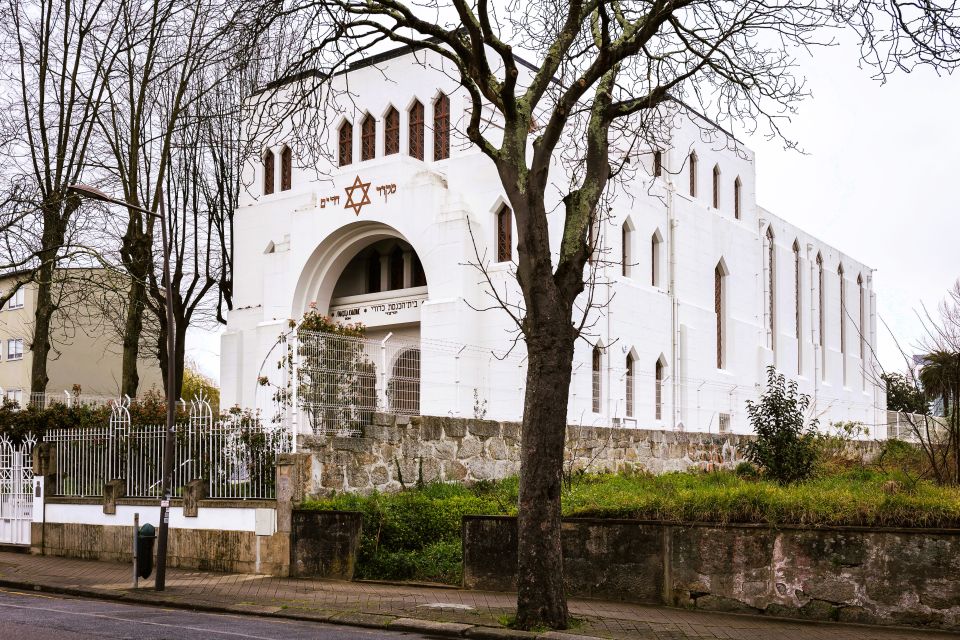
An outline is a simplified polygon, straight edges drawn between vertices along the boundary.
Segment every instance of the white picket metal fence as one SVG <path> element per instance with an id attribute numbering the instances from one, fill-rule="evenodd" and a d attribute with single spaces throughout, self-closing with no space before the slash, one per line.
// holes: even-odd
<path id="1" fill-rule="evenodd" d="M 947 426 L 944 418 L 934 416 L 893 411 L 887 411 L 887 437 L 891 439 L 897 439 L 909 442 L 918 442 L 922 440 L 929 443 L 937 443 L 947 440 Z"/>
<path id="2" fill-rule="evenodd" d="M 210 404 L 203 398 L 191 403 L 189 420 L 175 425 L 175 440 L 173 482 L 174 495 L 181 495 L 183 486 L 194 480 L 203 480 L 208 497 L 228 499 L 235 498 L 271 499 L 275 497 L 275 464 L 278 455 L 292 450 L 292 439 L 288 430 L 281 425 L 267 424 L 253 415 L 239 415 L 214 421 Z M 104 485 L 111 480 L 124 480 L 127 497 L 158 498 L 162 493 L 162 464 L 166 439 L 166 425 L 131 425 L 128 400 L 114 404 L 109 427 L 49 430 L 44 440 L 54 446 L 57 463 L 56 495 L 88 497 L 102 495 Z"/>
<path id="3" fill-rule="evenodd" d="M 33 506 L 33 489 L 32 450 L 36 441 L 31 435 L 16 443 L 4 433 L 0 438 L 0 543 L 23 545 L 30 543 Z"/>

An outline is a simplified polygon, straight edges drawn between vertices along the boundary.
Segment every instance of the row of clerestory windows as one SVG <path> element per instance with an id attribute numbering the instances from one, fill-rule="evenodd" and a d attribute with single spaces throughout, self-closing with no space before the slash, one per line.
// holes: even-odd
<path id="1" fill-rule="evenodd" d="M 449 97 L 441 93 L 432 103 L 433 113 L 433 160 L 443 160 L 450 157 L 450 104 Z M 407 111 L 408 121 L 407 154 L 411 157 L 421 160 L 425 159 L 425 107 L 420 101 L 415 101 Z M 391 106 L 383 117 L 383 156 L 400 153 L 400 113 L 396 108 Z M 377 157 L 377 126 L 375 117 L 367 112 L 360 122 L 360 161 L 366 161 Z M 353 163 L 353 149 L 354 125 L 349 121 L 343 121 L 338 131 L 338 166 L 346 166 Z"/>

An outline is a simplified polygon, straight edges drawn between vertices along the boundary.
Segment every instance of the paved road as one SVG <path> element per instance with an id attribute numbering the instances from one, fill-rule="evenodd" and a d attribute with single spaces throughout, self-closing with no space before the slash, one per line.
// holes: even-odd
<path id="1" fill-rule="evenodd" d="M 70 640 L 147 638 L 155 640 L 372 640 L 383 638 L 422 640 L 431 637 L 409 633 L 369 630 L 316 623 L 289 621 L 249 616 L 231 616 L 102 601 L 0 589 L 0 640 Z"/>

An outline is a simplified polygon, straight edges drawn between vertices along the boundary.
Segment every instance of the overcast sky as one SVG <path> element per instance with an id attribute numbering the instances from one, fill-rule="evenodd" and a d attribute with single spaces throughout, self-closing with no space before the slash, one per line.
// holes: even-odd
<path id="1" fill-rule="evenodd" d="M 960 240 L 960 209 L 954 189 L 960 189 L 960 132 L 955 115 L 960 109 L 960 75 L 938 77 L 928 69 L 896 75 L 883 85 L 872 79 L 869 69 L 859 69 L 856 46 L 845 45 L 816 51 L 813 57 L 801 60 L 801 72 L 807 77 L 813 96 L 800 106 L 800 113 L 785 128 L 788 135 L 800 143 L 806 154 L 784 150 L 782 142 L 765 140 L 761 135 L 745 138 L 756 152 L 758 201 L 764 207 L 877 270 L 874 281 L 879 313 L 906 349 L 915 345 L 923 331 L 914 313 L 923 302 L 933 309 L 960 274 L 957 245 Z M 216 332 L 197 330 L 188 333 L 188 353 L 209 376 L 219 379 L 219 338 Z M 903 369 L 902 360 L 889 331 L 879 325 L 879 358 L 886 369 Z"/>

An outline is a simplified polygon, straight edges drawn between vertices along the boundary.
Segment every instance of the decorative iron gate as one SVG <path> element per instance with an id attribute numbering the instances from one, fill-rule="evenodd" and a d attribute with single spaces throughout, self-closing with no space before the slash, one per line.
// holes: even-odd
<path id="1" fill-rule="evenodd" d="M 0 543 L 25 545 L 30 544 L 33 507 L 33 489 L 32 450 L 36 440 L 31 436 L 16 444 L 5 434 L 0 437 Z"/>

